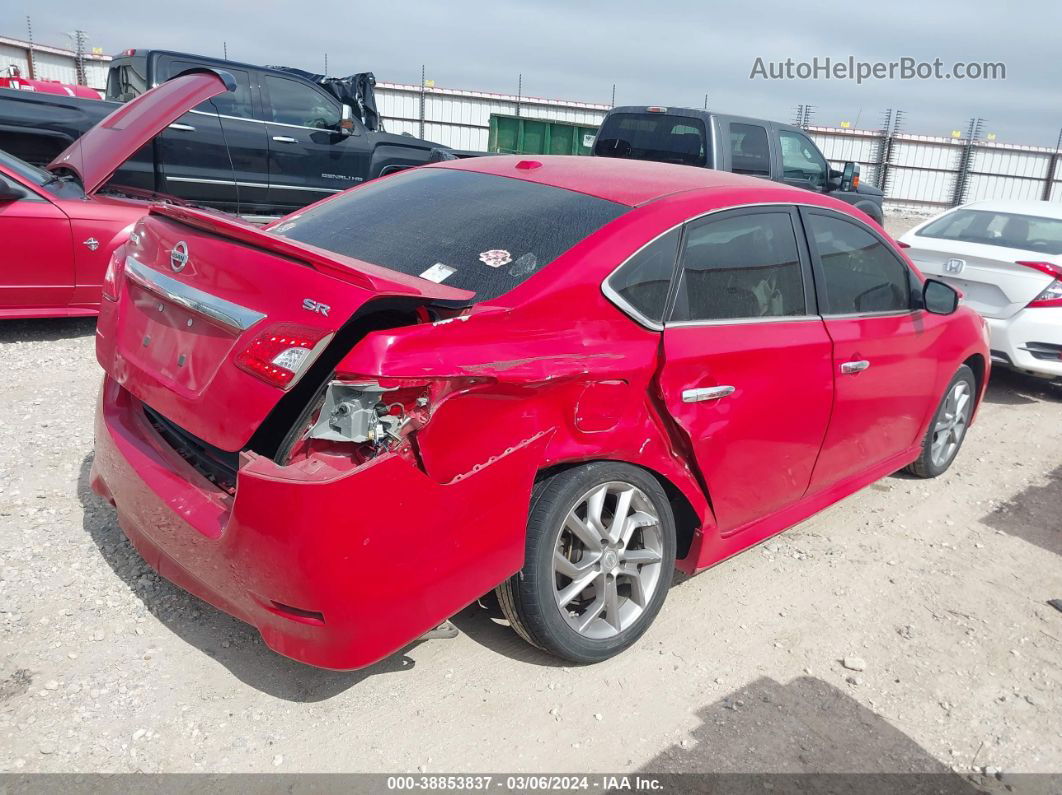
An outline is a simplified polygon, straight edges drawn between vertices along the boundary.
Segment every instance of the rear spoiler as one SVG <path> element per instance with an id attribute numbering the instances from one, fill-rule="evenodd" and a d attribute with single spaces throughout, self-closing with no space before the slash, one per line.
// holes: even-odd
<path id="1" fill-rule="evenodd" d="M 358 73 L 341 78 L 330 77 L 290 67 L 270 66 L 266 68 L 286 73 L 316 84 L 334 96 L 343 104 L 350 105 L 368 130 L 373 131 L 383 130 L 374 95 L 375 78 L 372 72 Z"/>
<path id="2" fill-rule="evenodd" d="M 277 255 L 290 259 L 373 292 L 413 296 L 454 307 L 470 305 L 475 296 L 474 292 L 446 286 L 279 236 L 233 217 L 211 211 L 165 204 L 153 204 L 148 211 L 150 215 L 162 216 L 185 225 Z"/>

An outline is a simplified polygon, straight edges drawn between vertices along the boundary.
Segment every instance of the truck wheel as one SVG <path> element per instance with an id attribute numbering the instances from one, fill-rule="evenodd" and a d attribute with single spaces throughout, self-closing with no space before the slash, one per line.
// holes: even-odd
<path id="1" fill-rule="evenodd" d="M 963 364 L 952 379 L 923 439 L 921 453 L 918 459 L 907 467 L 907 471 L 921 478 L 934 478 L 944 473 L 953 462 L 962 444 L 973 413 L 976 397 L 976 382 L 972 370 Z"/>
<path id="2" fill-rule="evenodd" d="M 646 631 L 663 605 L 673 575 L 676 551 L 675 523 L 668 499 L 657 480 L 643 470 L 624 463 L 597 462 L 564 471 L 541 481 L 535 489 L 528 523 L 524 569 L 496 589 L 501 607 L 514 629 L 530 643 L 576 664 L 602 661 L 628 648 Z"/>

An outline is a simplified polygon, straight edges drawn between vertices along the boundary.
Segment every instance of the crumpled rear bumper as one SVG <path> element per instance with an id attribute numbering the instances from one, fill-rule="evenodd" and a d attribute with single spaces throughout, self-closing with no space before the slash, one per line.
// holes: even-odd
<path id="1" fill-rule="evenodd" d="M 323 668 L 352 669 L 368 665 L 399 649 L 518 571 L 523 563 L 525 527 L 531 488 L 546 439 L 542 434 L 503 452 L 447 483 L 437 483 L 405 458 L 387 453 L 342 476 L 316 480 L 262 458 L 244 456 L 233 497 L 207 481 L 157 434 L 145 418 L 142 404 L 108 377 L 104 382 L 96 420 L 96 452 L 91 475 L 93 489 L 115 504 L 121 527 L 151 567 L 180 587 L 258 628 L 268 646 L 288 657 Z"/>

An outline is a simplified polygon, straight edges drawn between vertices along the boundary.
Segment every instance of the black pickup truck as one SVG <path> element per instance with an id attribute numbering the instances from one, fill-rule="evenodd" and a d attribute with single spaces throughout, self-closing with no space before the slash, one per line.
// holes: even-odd
<path id="1" fill-rule="evenodd" d="M 883 191 L 859 180 L 859 165 L 851 162 L 845 163 L 843 170 L 832 169 L 824 155 L 802 129 L 776 122 L 692 109 L 655 106 L 628 106 L 611 109 L 603 121 L 595 140 L 592 155 L 662 161 L 703 167 L 760 177 L 831 195 L 856 206 L 880 224 L 883 220 Z"/>
<path id="2" fill-rule="evenodd" d="M 261 67 L 169 51 L 129 49 L 111 62 L 105 101 L 0 89 L 0 148 L 30 163 L 45 165 L 75 139 L 124 102 L 186 70 L 203 67 L 224 70 L 235 78 L 237 89 L 191 110 L 135 155 L 114 177 L 115 183 L 174 196 L 198 204 L 246 214 L 282 214 L 366 180 L 404 168 L 452 156 L 445 147 L 406 135 L 390 134 L 382 130 L 373 95 L 374 79 L 369 72 L 338 79 L 277 67 Z"/>

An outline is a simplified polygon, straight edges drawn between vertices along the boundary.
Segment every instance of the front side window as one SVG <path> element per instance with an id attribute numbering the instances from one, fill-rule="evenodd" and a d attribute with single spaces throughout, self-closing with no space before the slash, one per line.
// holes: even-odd
<path id="1" fill-rule="evenodd" d="M 770 176 L 770 157 L 766 130 L 763 126 L 740 123 L 730 123 L 729 130 L 732 171 L 741 174 Z"/>
<path id="2" fill-rule="evenodd" d="M 609 286 L 616 294 L 645 318 L 656 323 L 662 322 L 677 252 L 680 230 L 674 229 L 643 248 L 627 261 L 609 280 Z"/>
<path id="3" fill-rule="evenodd" d="M 911 274 L 906 265 L 875 236 L 855 223 L 832 216 L 809 213 L 807 219 L 808 230 L 814 242 L 823 271 L 826 300 L 824 314 L 853 314 L 908 311 L 911 307 Z"/>
<path id="4" fill-rule="evenodd" d="M 275 122 L 313 128 L 334 129 L 338 127 L 340 120 L 340 110 L 337 104 L 312 87 L 286 78 L 266 75 L 266 83 L 268 88 L 271 110 L 271 120 Z"/>
<path id="5" fill-rule="evenodd" d="M 959 209 L 945 215 L 934 221 L 918 232 L 917 236 L 998 246 L 1036 252 L 1048 255 L 1062 255 L 1062 219 L 1022 215 L 1011 213 L 983 210 Z"/>
<path id="6" fill-rule="evenodd" d="M 269 230 L 295 240 L 406 274 L 475 292 L 477 301 L 492 300 L 522 283 L 580 241 L 629 210 L 627 206 L 577 192 L 515 179 L 452 169 L 431 167 L 399 173 L 367 184 L 293 216 Z"/>
<path id="7" fill-rule="evenodd" d="M 707 155 L 707 138 L 703 122 L 696 118 L 652 112 L 640 113 L 612 113 L 606 117 L 598 133 L 594 147 L 594 155 L 704 166 L 709 165 Z"/>
<path id="8" fill-rule="evenodd" d="M 821 189 L 826 185 L 828 169 L 825 159 L 808 138 L 802 134 L 782 129 L 779 133 L 779 142 L 781 150 L 784 179 L 805 182 L 812 188 Z"/>
<path id="9" fill-rule="evenodd" d="M 701 223 L 688 230 L 681 261 L 680 281 L 672 319 L 679 321 L 706 321 L 801 316 L 807 311 L 802 274 L 792 217 L 786 210 L 743 214 Z"/>

